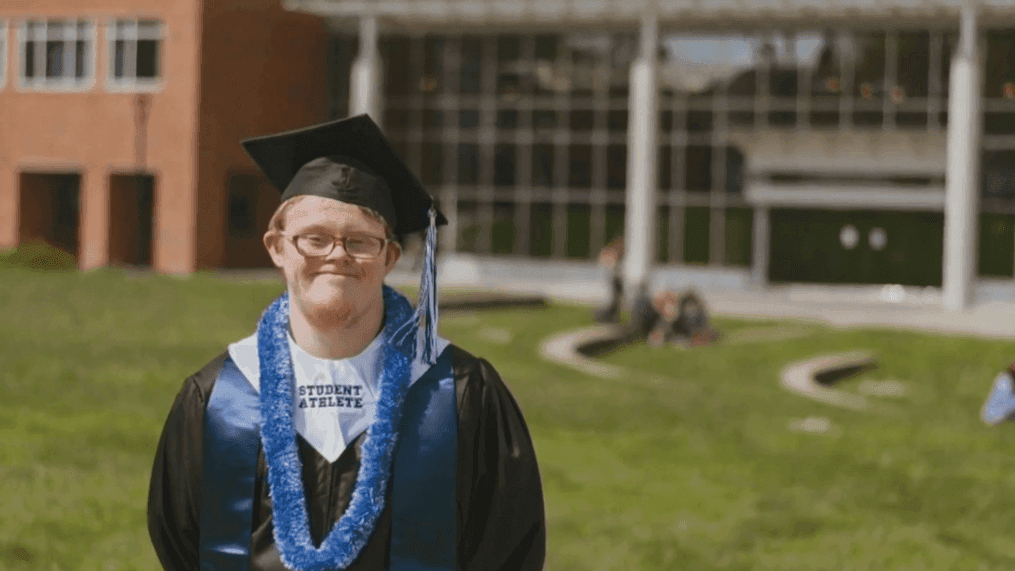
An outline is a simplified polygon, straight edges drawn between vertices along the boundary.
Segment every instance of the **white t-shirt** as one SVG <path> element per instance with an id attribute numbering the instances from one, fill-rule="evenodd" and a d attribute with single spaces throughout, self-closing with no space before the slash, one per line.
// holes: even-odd
<path id="1" fill-rule="evenodd" d="M 383 336 L 379 335 L 359 354 L 351 358 L 336 360 L 320 359 L 307 353 L 288 335 L 295 380 L 293 410 L 294 427 L 300 435 L 330 462 L 336 461 L 348 445 L 374 421 L 383 361 Z M 228 346 L 228 351 L 233 361 L 255 389 L 259 391 L 259 360 L 257 352 L 257 333 Z M 410 383 L 417 381 L 431 367 L 419 361 L 412 363 Z M 438 356 L 450 344 L 446 339 L 437 337 L 437 350 Z"/>

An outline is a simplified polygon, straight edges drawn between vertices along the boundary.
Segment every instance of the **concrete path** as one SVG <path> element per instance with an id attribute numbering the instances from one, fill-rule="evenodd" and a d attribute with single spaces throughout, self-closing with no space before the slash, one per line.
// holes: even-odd
<path id="1" fill-rule="evenodd" d="M 678 289 L 693 287 L 701 294 L 711 314 L 738 318 L 789 319 L 823 323 L 838 327 L 879 327 L 1006 339 L 1015 339 L 1015 295 L 1002 288 L 981 287 L 980 299 L 964 312 L 946 312 L 940 305 L 940 295 L 936 290 L 890 286 L 775 286 L 763 289 L 751 287 L 742 280 L 696 278 L 693 270 L 688 270 L 689 277 L 685 281 L 672 277 L 657 286 Z M 503 262 L 480 264 L 444 264 L 437 279 L 441 288 L 458 288 L 544 295 L 551 299 L 591 306 L 603 304 L 608 295 L 607 283 L 595 270 L 594 265 L 573 263 L 542 263 L 508 260 Z M 271 270 L 224 270 L 217 273 L 225 279 L 250 282 L 280 281 L 278 273 Z M 387 282 L 396 286 L 413 286 L 419 284 L 419 274 L 401 266 L 389 275 Z M 677 270 L 667 270 L 679 277 Z"/>

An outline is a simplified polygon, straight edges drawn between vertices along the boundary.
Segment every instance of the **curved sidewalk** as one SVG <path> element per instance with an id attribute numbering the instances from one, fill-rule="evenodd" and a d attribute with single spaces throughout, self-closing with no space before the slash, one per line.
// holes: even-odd
<path id="1" fill-rule="evenodd" d="M 879 327 L 1015 340 L 1015 295 L 1010 299 L 1001 296 L 975 303 L 966 311 L 950 312 L 943 309 L 934 296 L 926 301 L 912 294 L 900 302 L 884 301 L 881 288 L 866 286 L 780 286 L 763 289 L 744 287 L 725 287 L 717 282 L 696 287 L 711 314 L 725 317 L 789 319 L 820 322 L 837 327 Z M 609 293 L 604 279 L 593 279 L 595 270 L 556 271 L 551 263 L 539 271 L 513 271 L 512 263 L 503 263 L 501 272 L 467 271 L 444 267 L 437 280 L 442 288 L 459 288 L 543 295 L 551 299 L 592 306 L 603 304 Z M 242 280 L 278 280 L 277 275 L 270 271 L 256 270 L 247 272 L 218 271 L 225 278 Z M 387 283 L 397 286 L 413 286 L 419 284 L 419 273 L 399 268 L 389 275 Z"/>

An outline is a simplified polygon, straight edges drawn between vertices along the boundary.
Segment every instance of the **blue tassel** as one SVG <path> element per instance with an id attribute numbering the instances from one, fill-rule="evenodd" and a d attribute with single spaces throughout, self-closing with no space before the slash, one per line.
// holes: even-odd
<path id="1" fill-rule="evenodd" d="M 419 297 L 415 314 L 421 327 L 420 337 L 417 342 L 417 347 L 421 348 L 421 362 L 432 365 L 436 363 L 437 351 L 437 330 L 438 316 L 435 253 L 436 245 L 436 210 L 432 205 L 429 211 L 429 225 L 427 232 L 425 250 L 425 257 L 420 284 Z"/>

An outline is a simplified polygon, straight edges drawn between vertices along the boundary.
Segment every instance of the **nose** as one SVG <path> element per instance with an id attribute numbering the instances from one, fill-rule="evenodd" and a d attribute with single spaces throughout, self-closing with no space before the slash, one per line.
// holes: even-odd
<path id="1" fill-rule="evenodd" d="M 326 260 L 330 260 L 348 258 L 346 259 L 352 260 L 352 257 L 348 255 L 348 253 L 345 248 L 343 240 L 336 240 L 334 247 L 328 255 L 323 258 Z"/>

